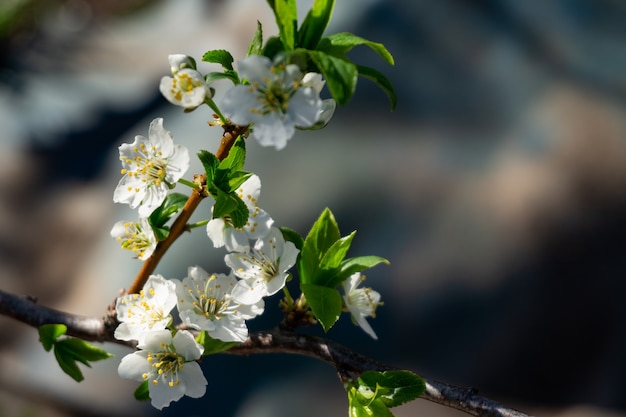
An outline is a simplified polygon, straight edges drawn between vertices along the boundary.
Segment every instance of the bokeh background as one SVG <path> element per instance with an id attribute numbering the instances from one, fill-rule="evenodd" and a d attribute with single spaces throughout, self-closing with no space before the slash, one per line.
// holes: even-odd
<path id="1" fill-rule="evenodd" d="M 339 0 L 329 32 L 348 31 L 385 44 L 397 60 L 392 69 L 366 48 L 355 48 L 351 58 L 387 73 L 398 91 L 398 109 L 391 113 L 385 95 L 367 80 L 360 80 L 355 98 L 347 107 L 338 109 L 330 125 L 320 132 L 299 132 L 283 152 L 248 143 L 248 167 L 263 179 L 262 205 L 278 223 L 305 233 L 324 207 L 331 207 L 344 234 L 358 229 L 351 254 L 378 254 L 391 260 L 391 266 L 370 270 L 367 283 L 382 293 L 385 303 L 372 323 L 380 338 L 374 341 L 344 317 L 328 336 L 376 358 L 452 384 L 475 387 L 484 395 L 539 416 L 626 416 L 626 255 L 626 3 L 613 0 Z M 0 4 L 0 220 L 0 285 L 3 290 L 36 296 L 41 304 L 85 315 L 100 316 L 122 288 L 128 286 L 140 266 L 107 234 L 115 220 L 135 218 L 130 209 L 112 204 L 112 192 L 120 177 L 116 146 L 146 132 L 151 119 L 161 116 L 176 140 L 192 149 L 216 150 L 220 132 L 206 124 L 211 114 L 203 108 L 187 115 L 167 103 L 158 93 L 159 78 L 169 72 L 168 53 L 185 53 L 199 58 L 208 49 L 227 49 L 241 59 L 259 19 L 268 37 L 276 32 L 268 6 L 262 0 L 3 0 Z M 117 356 L 85 371 L 86 380 L 78 385 L 59 370 L 53 358 L 37 342 L 36 330 L 0 317 L 0 416 L 218 416 L 222 417 L 343 416 L 348 402 L 332 368 L 308 358 L 280 355 L 241 357 L 222 355 L 207 358 L 203 364 L 210 385 L 203 400 L 184 399 L 159 413 L 131 396 L 136 383 L 119 379 L 115 368 L 128 349 L 107 345 Z M 167 277 L 183 278 L 190 264 L 221 273 L 223 252 L 214 249 L 201 229 L 182 237 L 157 270 Z M 459 416 L 463 414 L 420 400 L 393 410 L 396 416 Z M 250 323 L 252 330 L 270 327 L 280 318 L 270 299 L 267 315 Z M 299 1 L 302 17 L 312 1 Z M 196 161 L 190 172 L 201 171 Z"/>

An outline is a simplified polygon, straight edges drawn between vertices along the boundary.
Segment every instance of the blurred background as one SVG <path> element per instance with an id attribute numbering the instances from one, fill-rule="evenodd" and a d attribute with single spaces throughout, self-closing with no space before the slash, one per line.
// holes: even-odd
<path id="1" fill-rule="evenodd" d="M 283 152 L 248 143 L 248 167 L 263 179 L 262 205 L 278 222 L 304 234 L 325 206 L 332 208 L 344 235 L 358 229 L 351 255 L 375 254 L 388 258 L 392 265 L 369 270 L 367 284 L 380 292 L 385 303 L 372 323 L 380 339 L 374 342 L 345 316 L 327 335 L 360 352 L 440 381 L 476 388 L 484 395 L 538 416 L 626 416 L 626 257 L 623 253 L 626 238 L 626 3 L 613 0 L 438 0 L 339 0 L 329 32 L 348 31 L 386 45 L 397 61 L 392 69 L 367 48 L 355 48 L 352 59 L 387 73 L 398 91 L 398 109 L 391 113 L 385 95 L 367 80 L 361 79 L 353 102 L 337 111 L 328 128 L 317 132 L 299 132 Z M 209 49 L 226 49 L 242 59 L 259 19 L 267 37 L 277 32 L 267 2 L 250 0 L 2 0 L 0 12 L 0 288 L 37 297 L 41 304 L 84 315 L 102 316 L 121 288 L 127 287 L 141 266 L 108 235 L 117 219 L 134 219 L 135 213 L 111 201 L 119 176 L 117 146 L 147 132 L 150 120 L 163 116 L 166 129 L 193 153 L 200 149 L 217 150 L 220 132 L 205 123 L 212 118 L 207 108 L 185 114 L 158 94 L 159 78 L 169 73 L 168 53 L 186 53 L 199 59 Z M 106 344 L 116 357 L 85 371 L 86 380 L 79 385 L 60 371 L 52 356 L 38 345 L 36 330 L 0 316 L 0 416 L 218 416 L 223 417 L 346 416 L 347 397 L 332 368 L 308 358 L 282 355 L 243 357 L 220 355 L 206 358 L 203 365 L 210 386 L 203 400 L 182 399 L 160 413 L 132 397 L 136 382 L 120 380 L 115 369 L 128 350 Z M 209 271 L 224 272 L 223 251 L 213 249 L 202 229 L 183 236 L 157 269 L 168 278 L 184 278 L 188 266 L 197 264 Z M 396 416 L 458 416 L 465 415 L 422 400 L 392 410 Z M 266 315 L 249 323 L 252 330 L 271 327 L 281 318 L 271 298 Z M 299 1 L 301 17 L 313 1 Z M 201 205 L 198 220 L 211 208 Z M 188 175 L 202 169 L 195 161 Z M 203 73 L 215 69 L 200 62 Z"/>

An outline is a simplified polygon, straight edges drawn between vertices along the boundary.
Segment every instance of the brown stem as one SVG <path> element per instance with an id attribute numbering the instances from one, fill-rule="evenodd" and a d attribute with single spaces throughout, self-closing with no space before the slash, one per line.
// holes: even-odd
<path id="1" fill-rule="evenodd" d="M 346 347 L 330 340 L 277 328 L 271 331 L 253 332 L 246 341 L 232 348 L 226 353 L 238 355 L 246 355 L 266 353 L 280 353 L 304 355 L 326 362 L 335 368 L 343 381 L 356 378 L 367 370 L 382 371 L 399 369 L 357 353 Z M 87 341 L 110 342 L 132 346 L 130 342 L 120 341 L 114 338 L 113 329 L 106 320 L 75 315 L 38 305 L 30 298 L 17 296 L 0 290 L 0 315 L 8 316 L 34 327 L 38 327 L 44 324 L 65 324 L 68 329 L 67 334 Z M 478 395 L 476 390 L 458 387 L 425 378 L 426 390 L 421 398 L 449 407 L 457 409 L 478 417 L 529 417 L 528 415 Z"/>

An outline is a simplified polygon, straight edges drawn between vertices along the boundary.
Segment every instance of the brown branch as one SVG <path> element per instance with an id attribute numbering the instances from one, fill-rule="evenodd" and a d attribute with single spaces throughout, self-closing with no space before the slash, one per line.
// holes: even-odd
<path id="1" fill-rule="evenodd" d="M 266 353 L 282 353 L 303 355 L 315 358 L 327 363 L 335 368 L 343 381 L 356 378 L 364 372 L 370 370 L 381 371 L 398 369 L 357 353 L 344 346 L 330 340 L 277 328 L 273 330 L 252 333 L 246 341 L 230 349 L 227 354 L 246 355 Z M 113 335 L 116 324 L 107 318 L 99 319 L 75 315 L 38 305 L 32 299 L 7 293 L 0 290 L 0 314 L 11 317 L 36 328 L 44 324 L 65 324 L 68 329 L 67 334 L 89 341 L 110 342 L 132 346 L 129 342 L 116 340 Z M 446 406 L 457 409 L 478 417 L 529 417 L 528 415 L 500 404 L 492 400 L 477 395 L 476 390 L 458 387 L 425 378 L 426 390 L 421 398 Z"/>

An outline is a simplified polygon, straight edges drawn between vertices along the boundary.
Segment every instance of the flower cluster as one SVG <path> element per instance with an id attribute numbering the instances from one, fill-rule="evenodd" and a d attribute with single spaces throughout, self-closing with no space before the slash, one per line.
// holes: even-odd
<path id="1" fill-rule="evenodd" d="M 227 177 L 228 191 L 218 190 L 237 201 L 237 221 L 215 201 L 210 218 L 196 225 L 206 224 L 206 232 L 215 247 L 227 250 L 223 260 L 230 271 L 226 273 L 209 273 L 199 266 L 190 266 L 184 279 L 167 279 L 160 275 L 150 275 L 140 293 L 120 296 L 115 305 L 119 323 L 114 336 L 121 341 L 137 340 L 137 351 L 121 359 L 118 371 L 120 376 L 145 383 L 153 406 L 162 409 L 185 395 L 196 398 L 205 394 L 207 382 L 197 361 L 211 342 L 236 343 L 245 341 L 248 336 L 247 322 L 264 312 L 265 299 L 283 289 L 300 254 L 294 243 L 285 239 L 270 215 L 259 206 L 261 182 L 258 176 L 238 170 L 239 177 Z M 294 133 L 295 128 L 315 128 L 328 122 L 335 108 L 334 100 L 321 100 L 319 95 L 325 83 L 319 73 L 302 73 L 296 65 L 275 63 L 263 56 L 252 55 L 238 63 L 240 82 L 227 90 L 219 106 L 212 101 L 212 91 L 192 59 L 184 55 L 169 55 L 172 76 L 163 77 L 159 89 L 170 102 L 189 111 L 205 103 L 228 117 L 226 122 L 249 128 L 248 133 L 262 145 L 283 148 Z M 163 119 L 157 117 L 150 125 L 148 137 L 136 136 L 134 142 L 118 147 L 123 175 L 113 195 L 114 202 L 127 204 L 138 211 L 138 221 L 118 221 L 110 232 L 123 249 L 130 250 L 141 260 L 148 260 L 169 231 L 166 223 L 171 215 L 183 207 L 170 203 L 170 192 L 178 182 L 194 187 L 198 185 L 182 179 L 190 165 L 189 152 L 184 146 L 174 144 L 172 136 L 163 126 Z M 344 284 L 344 305 L 359 326 L 376 339 L 375 334 L 365 319 L 373 315 L 381 296 L 370 289 L 357 289 L 361 276 L 357 273 Z M 180 320 L 175 320 L 172 314 L 175 306 Z"/>

